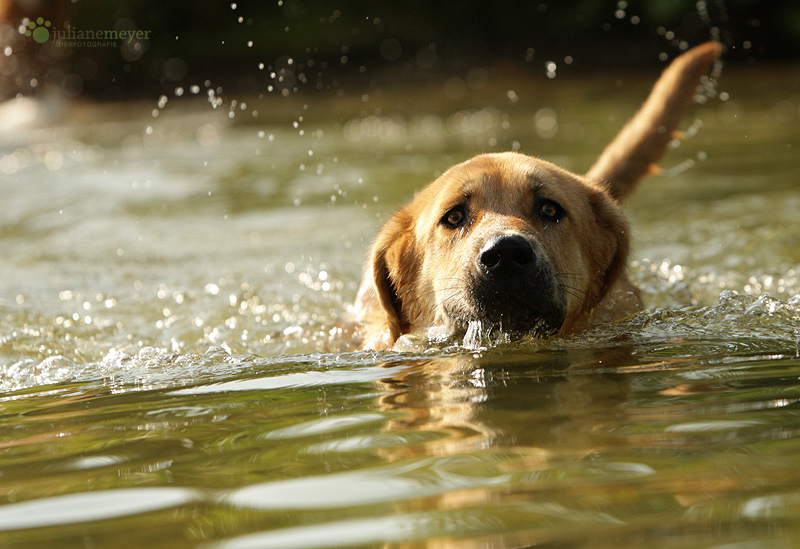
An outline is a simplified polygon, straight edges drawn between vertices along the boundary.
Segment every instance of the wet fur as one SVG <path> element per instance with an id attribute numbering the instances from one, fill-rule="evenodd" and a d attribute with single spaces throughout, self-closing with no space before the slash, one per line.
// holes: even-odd
<path id="1" fill-rule="evenodd" d="M 465 331 L 470 323 L 481 322 L 513 334 L 531 333 L 538 336 L 563 335 L 636 312 L 643 307 L 638 292 L 624 274 L 629 248 L 629 229 L 619 204 L 661 158 L 697 88 L 698 82 L 723 49 L 718 43 L 703 44 L 678 57 L 664 72 L 643 106 L 606 149 L 585 176 L 574 174 L 537 158 L 515 153 L 483 154 L 450 168 L 387 221 L 374 241 L 355 304 L 356 316 L 363 329 L 363 348 L 378 349 L 390 348 L 400 336 L 436 328 L 450 334 Z M 492 252 L 500 240 L 532 249 L 532 257 L 520 260 L 519 274 L 495 274 L 485 252 Z M 463 226 L 450 226 L 448 214 L 456 208 L 465 212 Z M 553 203 L 560 208 L 560 216 L 551 216 Z"/>

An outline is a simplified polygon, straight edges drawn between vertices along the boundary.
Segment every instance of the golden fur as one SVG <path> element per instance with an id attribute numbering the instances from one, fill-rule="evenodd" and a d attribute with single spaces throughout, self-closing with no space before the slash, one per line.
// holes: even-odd
<path id="1" fill-rule="evenodd" d="M 431 328 L 448 335 L 467 331 L 474 324 L 512 334 L 563 335 L 636 312 L 642 306 L 638 292 L 624 274 L 629 248 L 629 227 L 618 204 L 663 154 L 695 92 L 698 82 L 723 49 L 718 43 L 705 43 L 680 56 L 664 71 L 644 105 L 605 150 L 586 176 L 574 174 L 537 158 L 515 153 L 483 154 L 450 168 L 387 221 L 374 241 L 356 301 L 357 319 L 363 328 L 364 348 L 377 349 L 390 348 L 404 334 L 426 334 Z"/>

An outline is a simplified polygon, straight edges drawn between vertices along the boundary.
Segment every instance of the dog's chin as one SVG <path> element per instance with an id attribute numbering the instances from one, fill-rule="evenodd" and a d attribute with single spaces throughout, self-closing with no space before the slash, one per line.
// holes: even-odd
<path id="1" fill-rule="evenodd" d="M 449 319 L 445 324 L 428 327 L 427 329 L 401 335 L 393 346 L 394 350 L 400 352 L 428 352 L 432 350 L 455 346 L 473 350 L 485 349 L 519 342 L 543 340 L 553 336 L 559 331 L 560 327 L 544 319 L 531 320 L 523 327 L 510 329 L 502 322 L 493 322 L 486 319 L 460 319 Z"/>
<path id="2" fill-rule="evenodd" d="M 561 328 L 563 322 L 552 318 L 536 317 L 529 317 L 522 320 L 515 317 L 503 317 L 498 318 L 480 317 L 468 319 L 457 319 L 456 324 L 458 331 L 465 332 L 479 325 L 484 332 L 502 333 L 513 339 L 529 337 L 534 338 L 547 338 L 556 334 Z"/>
<path id="3" fill-rule="evenodd" d="M 462 347 L 469 349 L 475 349 L 490 348 L 506 344 L 529 341 L 539 341 L 550 338 L 559 331 L 559 327 L 544 319 L 533 320 L 517 327 L 510 328 L 503 322 L 493 322 L 486 319 L 475 319 L 467 321 L 459 321 L 459 327 L 454 335 L 458 335 Z"/>
<path id="4" fill-rule="evenodd" d="M 506 342 L 524 339 L 547 339 L 559 332 L 564 322 L 565 315 L 556 303 L 532 303 L 519 298 L 512 303 L 498 303 L 470 305 L 462 303 L 458 310 L 449 315 L 454 333 L 463 335 L 465 346 L 471 347 L 475 345 L 466 342 Z"/>

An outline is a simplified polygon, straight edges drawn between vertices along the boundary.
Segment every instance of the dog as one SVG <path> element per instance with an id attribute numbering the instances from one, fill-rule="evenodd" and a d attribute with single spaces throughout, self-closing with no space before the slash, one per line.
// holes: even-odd
<path id="1" fill-rule="evenodd" d="M 574 174 L 538 158 L 511 152 L 480 155 L 448 169 L 387 221 L 372 244 L 355 303 L 356 321 L 360 327 L 363 349 L 377 350 L 392 348 L 402 336 L 450 337 L 478 327 L 485 332 L 495 331 L 513 337 L 546 337 L 567 335 L 632 314 L 643 307 L 640 293 L 624 274 L 630 245 L 629 228 L 620 204 L 663 155 L 693 97 L 700 82 L 725 49 L 719 43 L 709 42 L 691 49 L 674 60 L 663 72 L 644 104 L 607 147 L 585 175 Z"/>

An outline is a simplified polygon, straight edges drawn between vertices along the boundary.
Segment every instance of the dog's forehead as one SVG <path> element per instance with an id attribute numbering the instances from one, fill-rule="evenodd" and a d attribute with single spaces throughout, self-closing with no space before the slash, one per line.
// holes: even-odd
<path id="1" fill-rule="evenodd" d="M 510 153 L 481 155 L 451 169 L 444 179 L 444 190 L 452 197 L 463 196 L 475 200 L 503 197 L 509 200 L 518 200 L 543 192 L 550 194 L 572 193 L 576 186 L 580 186 L 577 176 L 546 162 L 520 154 Z"/>

